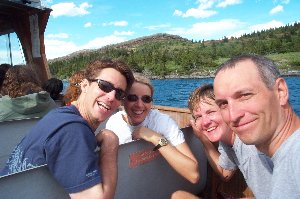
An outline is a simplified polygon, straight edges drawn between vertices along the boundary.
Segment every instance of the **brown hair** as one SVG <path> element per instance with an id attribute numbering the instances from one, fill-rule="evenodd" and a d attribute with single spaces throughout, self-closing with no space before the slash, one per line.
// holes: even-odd
<path id="1" fill-rule="evenodd" d="M 214 100 L 215 100 L 214 90 L 213 89 L 213 85 L 211 84 L 204 84 L 194 90 L 190 95 L 188 101 L 188 107 L 191 112 L 192 113 L 194 109 L 198 108 L 199 102 L 201 102 L 201 101 L 209 104 L 209 99 Z"/>
<path id="2" fill-rule="evenodd" d="M 136 73 L 134 74 L 135 82 L 136 82 L 146 85 L 150 88 L 151 92 L 151 96 L 153 97 L 154 91 L 154 89 L 151 83 L 150 79 L 138 73 Z"/>
<path id="3" fill-rule="evenodd" d="M 65 104 L 70 104 L 71 102 L 76 101 L 81 93 L 80 83 L 81 83 L 84 78 L 84 71 L 81 70 L 74 73 L 72 75 L 69 79 L 69 85 L 65 93 L 63 100 Z"/>
<path id="4" fill-rule="evenodd" d="M 2 86 L 2 85 L 5 78 L 5 75 L 7 71 L 11 66 L 10 64 L 1 64 L 0 67 L 0 91 Z"/>
<path id="5" fill-rule="evenodd" d="M 2 85 L 1 94 L 4 95 L 8 95 L 12 98 L 14 98 L 33 93 L 37 92 L 42 91 L 41 85 L 34 71 L 30 66 L 22 65 L 16 65 L 14 66 L 9 68 L 6 73 L 5 78 Z"/>
<path id="6" fill-rule="evenodd" d="M 120 61 L 104 60 L 97 60 L 91 63 L 86 67 L 84 75 L 87 80 L 95 79 L 97 75 L 101 72 L 102 69 L 107 68 L 112 68 L 120 72 L 126 79 L 127 84 L 126 91 L 127 92 L 131 87 L 134 81 L 133 73 L 132 72 L 128 66 L 124 63 Z"/>

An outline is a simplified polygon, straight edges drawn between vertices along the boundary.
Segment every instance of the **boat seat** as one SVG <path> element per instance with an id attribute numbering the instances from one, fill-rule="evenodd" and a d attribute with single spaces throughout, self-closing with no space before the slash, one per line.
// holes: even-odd
<path id="1" fill-rule="evenodd" d="M 195 194 L 199 194 L 203 191 L 206 184 L 207 174 L 207 161 L 202 144 L 194 135 L 190 126 L 181 130 L 184 132 L 186 141 L 197 159 L 199 164 L 200 180 L 197 184 L 193 184 L 186 180 L 171 168 L 164 158 L 160 155 L 159 151 L 153 152 L 153 145 L 143 140 L 140 140 L 120 145 L 118 157 L 118 179 L 115 199 L 137 199 L 141 198 L 146 199 L 161 199 L 170 198 L 171 194 L 179 189 L 182 190 L 188 191 Z M 0 144 L 1 148 L 0 155 L 0 165 L 3 167 L 13 149 L 26 133 L 39 119 L 35 118 L 36 119 L 19 120 L 6 122 L 0 122 Z M 15 178 L 15 180 L 7 181 L 7 184 L 13 187 L 18 183 L 22 184 L 24 183 L 30 185 L 33 181 L 29 178 L 21 178 L 22 180 Z M 24 175 L 29 176 L 32 174 L 26 174 L 27 170 Z M 11 197 L 15 199 L 19 197 Z M 44 178 L 47 178 L 47 173 Z M 0 197 L 1 198 L 8 198 L 6 197 Z"/>
<path id="2" fill-rule="evenodd" d="M 48 166 L 43 166 L 31 169 L 10 175 L 0 177 L 0 198 L 3 199 L 13 198 L 14 199 L 65 199 L 70 198 L 68 193 L 59 184 L 54 178 L 51 174 L 47 167 Z"/>
<path id="3" fill-rule="evenodd" d="M 16 120 L 6 121 L 0 122 L 0 144 L 1 148 L 0 153 L 0 171 L 5 165 L 5 164 L 14 148 L 21 140 L 32 127 L 38 122 L 40 118 L 31 118 L 29 119 Z"/>
<path id="4" fill-rule="evenodd" d="M 153 152 L 153 145 L 143 140 L 140 140 L 120 145 L 118 157 L 118 181 L 115 199 L 163 199 L 170 198 L 171 194 L 177 190 L 184 190 L 198 195 L 203 191 L 206 184 L 207 172 L 207 159 L 202 144 L 193 133 L 191 127 L 188 127 L 181 130 L 184 132 L 186 141 L 197 159 L 199 164 L 200 180 L 197 184 L 192 184 L 177 173 L 174 169 L 170 167 L 166 160 L 160 155 L 159 151 Z"/>

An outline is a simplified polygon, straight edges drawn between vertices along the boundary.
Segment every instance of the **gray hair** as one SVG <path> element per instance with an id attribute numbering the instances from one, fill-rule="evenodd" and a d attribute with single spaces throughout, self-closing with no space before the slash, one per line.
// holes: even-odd
<path id="1" fill-rule="evenodd" d="M 276 80 L 280 77 L 281 77 L 280 73 L 275 62 L 263 56 L 261 56 L 253 54 L 244 54 L 246 55 L 241 55 L 233 58 L 220 65 L 215 74 L 216 75 L 221 71 L 235 67 L 237 63 L 247 60 L 250 60 L 255 64 L 261 78 L 261 79 L 265 84 L 268 89 L 271 89 L 274 85 Z"/>

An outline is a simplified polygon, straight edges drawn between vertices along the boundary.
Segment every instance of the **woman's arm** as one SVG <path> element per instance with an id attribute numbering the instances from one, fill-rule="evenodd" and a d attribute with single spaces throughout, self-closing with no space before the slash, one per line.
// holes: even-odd
<path id="1" fill-rule="evenodd" d="M 159 150 L 161 154 L 166 160 L 177 172 L 188 180 L 192 183 L 197 183 L 199 180 L 199 176 L 198 163 L 196 159 L 192 153 L 189 147 L 186 142 L 182 142 L 184 143 L 174 146 L 170 143 L 165 146 L 159 148 L 158 151 Z M 154 144 L 155 147 L 159 142 L 160 138 L 164 137 L 160 134 L 148 128 L 144 127 L 138 127 L 133 133 L 133 139 L 143 139 Z"/>

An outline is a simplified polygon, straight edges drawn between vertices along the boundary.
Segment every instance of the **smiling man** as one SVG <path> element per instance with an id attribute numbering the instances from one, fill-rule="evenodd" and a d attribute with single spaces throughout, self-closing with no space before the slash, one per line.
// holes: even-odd
<path id="1" fill-rule="evenodd" d="M 225 181 L 230 180 L 238 168 L 243 175 L 247 184 L 251 189 L 257 199 L 263 199 L 268 198 L 268 192 L 270 188 L 273 164 L 269 157 L 258 151 L 254 145 L 247 145 L 241 142 L 240 140 L 224 121 L 221 115 L 220 110 L 215 101 L 214 89 L 212 84 L 207 84 L 199 87 L 192 92 L 189 98 L 188 105 L 194 119 L 191 122 L 194 134 L 199 138 L 202 143 L 209 162 L 214 171 Z M 172 199 L 196 199 L 198 197 L 181 190 L 174 193 L 173 192 Z M 218 142 L 219 146 L 217 150 L 212 142 Z"/>
<path id="2" fill-rule="evenodd" d="M 264 57 L 256 55 L 241 55 L 230 60 L 221 65 L 217 71 L 214 82 L 214 89 L 216 98 L 216 102 L 220 109 L 223 119 L 245 144 L 251 144 L 256 145 L 257 149 L 271 157 L 274 165 L 271 188 L 271 194 L 269 198 L 300 198 L 300 130 L 300 120 L 293 110 L 288 100 L 289 96 L 288 88 L 285 80 L 281 76 L 274 62 Z"/>
<path id="3" fill-rule="evenodd" d="M 50 171 L 56 179 L 64 188 L 69 194 L 71 198 L 87 198 L 110 199 L 114 198 L 117 180 L 117 155 L 119 143 L 118 137 L 112 131 L 104 130 L 96 136 L 94 133 L 99 124 L 109 117 L 120 105 L 126 94 L 133 82 L 133 75 L 128 66 L 121 62 L 105 61 L 102 60 L 93 62 L 86 67 L 83 80 L 80 85 L 81 87 L 81 93 L 75 105 L 61 107 L 53 110 L 43 117 L 30 131 L 15 148 L 2 172 L 2 175 L 9 174 L 47 164 Z M 101 147 L 101 151 L 96 151 L 98 145 Z"/>

